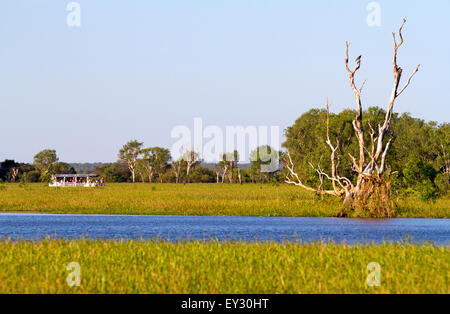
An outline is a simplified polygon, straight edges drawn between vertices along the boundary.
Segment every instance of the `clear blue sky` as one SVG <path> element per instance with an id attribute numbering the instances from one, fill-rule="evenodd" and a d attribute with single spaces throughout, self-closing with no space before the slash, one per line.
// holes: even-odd
<path id="1" fill-rule="evenodd" d="M 313 107 L 323 107 L 327 96 L 333 104 L 332 111 L 355 107 L 353 95 L 348 85 L 344 64 L 345 40 L 351 41 L 351 58 L 363 54 L 363 65 L 357 79 L 367 81 L 363 97 L 365 106 L 376 105 L 385 107 L 392 85 L 392 31 L 396 31 L 404 15 L 409 19 L 404 32 L 406 42 L 399 54 L 399 63 L 408 75 L 419 62 L 423 65 L 412 84 L 397 102 L 396 111 L 439 122 L 449 122 L 450 24 L 450 1 L 378 1 L 381 6 L 381 27 L 369 27 L 366 22 L 368 1 L 232 0 L 173 0 L 145 1 L 81 0 L 81 28 L 69 28 L 66 23 L 68 0 L 1 0 L 0 5 L 0 159 L 9 158 L 30 163 L 34 154 L 45 148 L 55 148 L 61 160 L 71 162 L 115 161 L 120 147 L 128 140 L 136 138 L 149 146 L 170 146 L 175 142 L 169 135 L 175 125 L 192 126 L 194 117 L 202 117 L 205 125 L 278 125 L 283 129 L 291 124 L 304 112 Z"/>

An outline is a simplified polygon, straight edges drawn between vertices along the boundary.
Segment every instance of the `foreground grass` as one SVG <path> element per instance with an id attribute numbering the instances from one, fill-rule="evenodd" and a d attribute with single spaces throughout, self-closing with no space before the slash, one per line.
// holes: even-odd
<path id="1" fill-rule="evenodd" d="M 320 198 L 310 193 L 305 192 L 297 187 L 283 184 L 279 185 L 265 185 L 247 184 L 243 185 L 191 184 L 110 184 L 105 187 L 91 188 L 50 188 L 43 184 L 5 184 L 0 187 L 0 211 L 62 213 L 117 214 L 183 215 L 245 216 L 277 216 L 332 217 L 337 215 L 341 206 L 341 201 L 332 197 Z M 450 218 L 450 198 L 439 199 L 435 202 L 423 202 L 411 197 L 397 200 L 399 206 L 398 217 L 431 218 Z"/>
<path id="2" fill-rule="evenodd" d="M 289 242 L 279 244 L 275 243 L 197 242 L 172 243 L 161 241 L 129 241 L 125 242 L 82 240 L 71 241 L 47 239 L 39 242 L 9 241 L 0 241 L 0 293 L 445 293 L 449 293 L 450 248 L 444 246 L 400 244 L 361 245 L 353 246 L 320 243 L 304 244 Z M 381 264 L 381 287 L 367 287 L 366 280 L 368 275 L 367 266 L 371 261 Z M 72 261 L 79 263 L 81 270 L 81 286 L 69 287 L 65 280 L 71 271 L 65 268 Z"/>

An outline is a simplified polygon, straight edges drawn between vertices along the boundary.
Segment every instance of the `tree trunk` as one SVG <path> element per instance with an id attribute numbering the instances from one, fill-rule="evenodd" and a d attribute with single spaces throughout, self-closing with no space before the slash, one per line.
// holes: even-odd
<path id="1" fill-rule="evenodd" d="M 219 183 L 220 173 L 219 171 L 216 171 L 216 183 Z"/>
<path id="2" fill-rule="evenodd" d="M 190 165 L 188 162 L 187 166 L 186 177 L 186 182 L 189 183 L 189 175 L 190 169 Z"/>
<path id="3" fill-rule="evenodd" d="M 391 200 L 391 191 L 390 180 L 376 176 L 369 177 L 362 177 L 358 178 L 358 185 L 349 190 L 346 190 L 342 209 L 339 216 L 343 217 L 347 216 L 349 210 L 350 211 L 360 217 L 391 217 L 395 216 L 395 205 Z"/>
<path id="4" fill-rule="evenodd" d="M 221 183 L 223 184 L 225 180 L 227 169 L 228 168 L 224 168 L 224 171 L 222 175 L 222 182 Z"/>
<path id="5" fill-rule="evenodd" d="M 19 169 L 17 168 L 12 168 L 11 180 L 12 182 L 16 182 L 16 179 L 19 173 Z"/>
<path id="6" fill-rule="evenodd" d="M 233 183 L 234 167 L 234 160 L 232 160 L 231 162 L 230 160 L 230 165 L 229 180 L 230 184 Z"/>

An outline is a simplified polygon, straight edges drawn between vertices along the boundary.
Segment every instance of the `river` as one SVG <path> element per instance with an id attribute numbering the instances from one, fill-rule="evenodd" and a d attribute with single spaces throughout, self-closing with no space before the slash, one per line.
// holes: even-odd
<path id="1" fill-rule="evenodd" d="M 196 239 L 201 240 L 209 240 L 213 238 L 219 240 L 258 241 L 294 241 L 331 240 L 339 243 L 346 242 L 350 244 L 355 243 L 392 241 L 397 242 L 407 239 L 412 242 L 430 242 L 449 245 L 450 239 L 450 219 L 351 219 L 329 218 L 281 217 L 246 217 L 162 216 L 102 215 L 32 214 L 17 214 L 1 213 L 0 218 L 0 238 L 22 239 L 31 240 L 41 239 L 46 236 L 69 239 L 79 238 L 104 239 L 152 239 L 157 237 L 171 241 Z"/>

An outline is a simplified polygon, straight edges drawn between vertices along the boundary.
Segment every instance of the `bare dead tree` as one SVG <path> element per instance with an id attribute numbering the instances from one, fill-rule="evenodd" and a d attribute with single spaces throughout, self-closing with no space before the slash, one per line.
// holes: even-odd
<path id="1" fill-rule="evenodd" d="M 420 65 L 416 67 L 401 89 L 400 86 L 403 70 L 397 63 L 398 50 L 404 43 L 402 31 L 407 19 L 404 19 L 398 33 L 401 42 L 397 42 L 396 34 L 393 32 L 394 51 L 392 60 L 394 76 L 394 83 L 383 124 L 378 126 L 377 137 L 370 123 L 370 147 L 366 145 L 364 137 L 363 120 L 363 112 L 361 95 L 365 82 L 358 88 L 355 82 L 355 75 L 360 68 L 362 57 L 360 56 L 355 60 L 356 64 L 352 69 L 349 64 L 349 43 L 346 41 L 346 50 L 345 67 L 348 73 L 349 82 L 354 94 L 356 102 L 356 115 L 353 125 L 359 149 L 358 159 L 350 154 L 353 165 L 353 169 L 358 175 L 355 183 L 347 177 L 341 177 L 338 172 L 339 158 L 338 154 L 339 140 L 335 145 L 331 142 L 329 134 L 329 106 L 327 100 L 327 117 L 326 122 L 327 134 L 326 143 L 329 147 L 331 152 L 330 161 L 331 174 L 326 174 L 320 166 L 316 167 L 310 164 L 319 176 L 319 187 L 313 188 L 305 185 L 297 173 L 289 152 L 287 154 L 286 166 L 288 173 L 285 182 L 299 186 L 308 191 L 322 195 L 345 196 L 344 203 L 354 209 L 364 207 L 368 204 L 368 200 L 374 195 L 383 197 L 384 202 L 381 206 L 385 212 L 390 210 L 386 200 L 389 196 L 390 187 L 388 182 L 384 181 L 382 177 L 386 170 L 386 157 L 391 144 L 392 138 L 386 139 L 386 135 L 391 125 L 395 101 L 408 87 L 414 75 L 418 72 Z M 322 190 L 323 178 L 330 180 L 332 184 L 332 190 Z"/>
<path id="2" fill-rule="evenodd" d="M 287 160 L 285 164 L 288 171 L 287 173 L 286 182 L 301 187 L 306 190 L 321 195 L 327 195 L 340 196 L 345 194 L 346 190 L 350 190 L 353 186 L 352 182 L 347 178 L 338 176 L 336 154 L 339 144 L 338 139 L 335 146 L 332 144 L 329 136 L 329 106 L 327 100 L 327 136 L 326 143 L 331 149 L 330 161 L 331 167 L 331 176 L 324 172 L 320 166 L 320 161 L 317 167 L 310 163 L 310 166 L 318 173 L 320 182 L 317 188 L 310 187 L 304 184 L 300 177 L 297 173 L 293 162 L 289 152 L 286 155 Z M 333 190 L 323 190 L 322 187 L 324 178 L 326 178 L 332 182 Z"/>
<path id="3" fill-rule="evenodd" d="M 186 163 L 186 179 L 189 183 L 189 179 L 190 169 L 199 162 L 200 162 L 200 157 L 198 153 L 192 150 L 190 151 L 186 151 L 183 157 L 183 159 Z"/>
<path id="4" fill-rule="evenodd" d="M 224 163 L 222 166 L 222 176 L 221 183 L 224 183 L 225 181 L 225 179 L 228 169 L 229 166 L 228 163 Z"/>
<path id="5" fill-rule="evenodd" d="M 229 168 L 230 167 L 230 163 L 228 161 L 228 155 L 227 153 L 223 153 L 221 156 L 221 160 L 218 162 L 216 166 L 219 171 L 221 175 L 221 183 L 223 184 L 225 181 L 226 176 Z"/>
<path id="6" fill-rule="evenodd" d="M 237 171 L 238 179 L 239 184 L 242 184 L 242 177 L 241 172 L 239 167 L 237 167 Z"/>
<path id="7" fill-rule="evenodd" d="M 230 170 L 228 174 L 228 179 L 230 184 L 233 183 L 233 177 L 234 173 L 235 163 L 232 159 L 230 162 L 229 160 L 230 167 L 229 165 Z"/>
<path id="8" fill-rule="evenodd" d="M 216 175 L 216 183 L 220 183 L 220 173 L 221 173 L 219 168 L 215 168 L 214 171 Z"/>
<path id="9" fill-rule="evenodd" d="M 182 159 L 177 159 L 179 160 L 174 160 L 171 164 L 171 166 L 173 170 L 176 177 L 176 183 L 179 183 L 181 169 L 183 161 Z"/>
<path id="10" fill-rule="evenodd" d="M 230 172 L 229 173 L 229 182 L 232 183 L 233 183 L 233 181 L 234 169 L 237 168 L 239 157 L 238 151 L 236 150 L 235 150 L 231 153 L 226 154 L 226 160 L 228 161 L 229 165 Z"/>
<path id="11" fill-rule="evenodd" d="M 14 168 L 11 169 L 10 174 L 10 182 L 16 182 L 16 180 L 19 174 L 19 169 L 14 167 Z"/>

